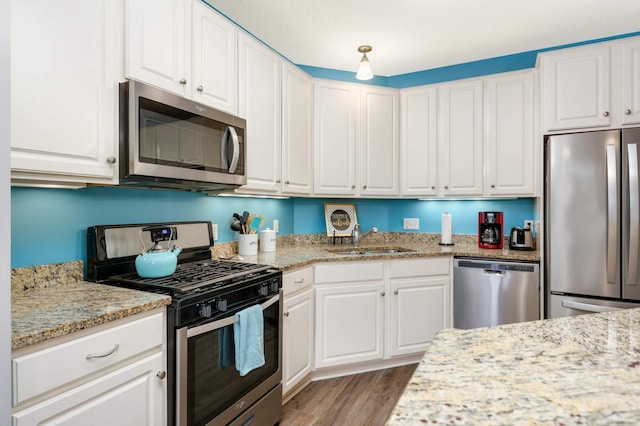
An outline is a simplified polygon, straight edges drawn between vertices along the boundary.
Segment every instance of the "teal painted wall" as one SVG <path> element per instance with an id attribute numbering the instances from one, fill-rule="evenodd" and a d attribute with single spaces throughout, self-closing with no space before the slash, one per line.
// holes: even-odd
<path id="1" fill-rule="evenodd" d="M 211 197 L 196 193 L 119 188 L 94 187 L 77 190 L 14 187 L 11 191 L 11 255 L 13 268 L 81 259 L 86 261 L 86 229 L 93 225 L 200 220 L 209 220 L 219 225 L 219 242 L 234 241 L 238 235 L 228 227 L 233 213 L 242 211 L 257 212 L 265 216 L 267 226 L 271 227 L 274 219 L 279 219 L 279 234 L 325 233 L 324 202 L 355 204 L 358 219 L 364 230 L 376 225 L 381 232 L 401 232 L 403 217 L 420 218 L 420 232 L 440 233 L 440 217 L 443 212 L 451 212 L 453 219 L 453 234 L 473 234 L 477 232 L 477 211 L 497 210 L 505 212 L 505 229 L 522 225 L 524 220 L 534 218 L 534 199 L 464 201 L 435 200 L 427 201 L 394 199 L 386 200 L 358 199 L 354 200 L 334 199 L 275 199 L 232 197 Z"/>
<path id="2" fill-rule="evenodd" d="M 246 211 L 262 213 L 270 227 L 274 218 L 279 219 L 281 233 L 288 234 L 293 232 L 293 200 L 284 200 L 236 197 L 211 197 L 198 193 L 120 188 L 93 187 L 79 190 L 27 188 L 14 187 L 11 191 L 11 262 L 13 268 L 81 259 L 86 261 L 86 228 L 93 225 L 201 220 L 209 220 L 219 225 L 219 241 L 231 241 L 237 239 L 237 234 L 229 228 L 233 213 Z"/>

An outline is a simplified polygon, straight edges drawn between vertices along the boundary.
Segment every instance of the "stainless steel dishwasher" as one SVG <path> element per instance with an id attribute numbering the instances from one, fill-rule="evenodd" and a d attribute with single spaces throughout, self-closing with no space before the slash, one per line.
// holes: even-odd
<path id="1" fill-rule="evenodd" d="M 535 320 L 540 319 L 539 264 L 488 259 L 454 258 L 453 285 L 453 324 L 455 328 L 466 329 Z"/>

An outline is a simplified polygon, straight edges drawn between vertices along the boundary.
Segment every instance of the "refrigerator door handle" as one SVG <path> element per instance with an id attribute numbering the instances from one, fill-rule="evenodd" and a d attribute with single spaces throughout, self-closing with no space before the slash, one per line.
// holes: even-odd
<path id="1" fill-rule="evenodd" d="M 616 145 L 606 145 L 606 151 L 607 173 L 607 261 L 607 281 L 611 284 L 615 284 L 616 278 L 617 242 L 616 244 L 617 234 L 617 218 L 618 214 L 617 209 L 617 176 L 616 153 Z"/>
<path id="2" fill-rule="evenodd" d="M 638 241 L 640 237 L 640 221 L 639 214 L 640 210 L 639 201 L 639 181 L 637 144 L 631 143 L 627 145 L 628 172 L 629 184 L 628 188 L 629 192 L 629 232 L 625 236 L 628 240 L 629 249 L 628 252 L 628 268 L 627 285 L 637 285 L 638 271 Z"/>
<path id="3" fill-rule="evenodd" d="M 591 304 L 576 302 L 568 300 L 562 300 L 562 307 L 566 308 L 579 310 L 587 312 L 593 312 L 593 313 L 614 311 L 623 309 L 615 307 Z"/>

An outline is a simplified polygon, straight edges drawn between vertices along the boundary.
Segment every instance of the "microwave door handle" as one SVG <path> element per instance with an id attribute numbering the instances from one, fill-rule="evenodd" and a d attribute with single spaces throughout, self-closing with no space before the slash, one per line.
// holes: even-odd
<path id="1" fill-rule="evenodd" d="M 628 254 L 628 270 L 627 285 L 637 285 L 638 271 L 638 247 L 640 235 L 640 211 L 639 196 L 640 192 L 639 183 L 638 158 L 637 144 L 627 144 L 628 173 L 629 183 L 628 187 L 629 195 L 629 231 L 625 236 L 628 240 L 629 247 Z"/>
<path id="2" fill-rule="evenodd" d="M 225 152 L 224 158 L 227 158 L 226 154 L 228 135 L 231 135 L 233 146 L 233 152 L 231 161 L 228 168 L 228 172 L 231 174 L 235 172 L 238 164 L 240 153 L 240 149 L 239 140 L 237 134 L 234 127 L 229 126 L 225 132 L 225 136 L 223 142 L 223 149 Z"/>
<path id="3" fill-rule="evenodd" d="M 606 145 L 606 152 L 607 188 L 607 265 L 607 280 L 609 284 L 615 284 L 616 280 L 617 238 L 617 206 L 618 202 L 617 197 L 617 180 L 616 147 L 613 145 Z"/>

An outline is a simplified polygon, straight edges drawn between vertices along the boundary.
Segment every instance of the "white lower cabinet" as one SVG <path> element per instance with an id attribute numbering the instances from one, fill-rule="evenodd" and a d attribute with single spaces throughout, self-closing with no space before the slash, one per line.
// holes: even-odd
<path id="1" fill-rule="evenodd" d="M 119 320 L 113 325 L 98 326 L 95 331 L 83 330 L 78 337 L 59 338 L 63 343 L 52 341 L 14 352 L 12 362 L 13 426 L 43 425 L 122 425 L 127 424 L 160 426 L 165 424 L 166 376 L 164 341 L 166 326 L 164 307 L 149 315 L 143 314 L 124 320 Z"/>
<path id="2" fill-rule="evenodd" d="M 387 359 L 403 355 L 417 354 L 424 351 L 437 332 L 450 325 L 450 257 L 435 258 L 403 259 L 386 261 L 354 262 L 316 265 L 315 281 L 316 287 L 316 368 L 334 367 L 352 363 Z"/>
<path id="3" fill-rule="evenodd" d="M 433 259 L 409 259 L 390 262 L 390 305 L 388 351 L 391 357 L 425 351 L 429 343 L 440 330 L 450 326 L 449 293 L 449 281 L 450 257 Z"/>
<path id="4" fill-rule="evenodd" d="M 283 394 L 286 398 L 288 393 L 307 378 L 313 369 L 314 332 L 313 274 L 313 267 L 308 267 L 296 271 L 288 272 L 283 275 L 283 290 L 284 294 L 283 309 L 283 377 L 282 381 L 283 389 Z"/>

